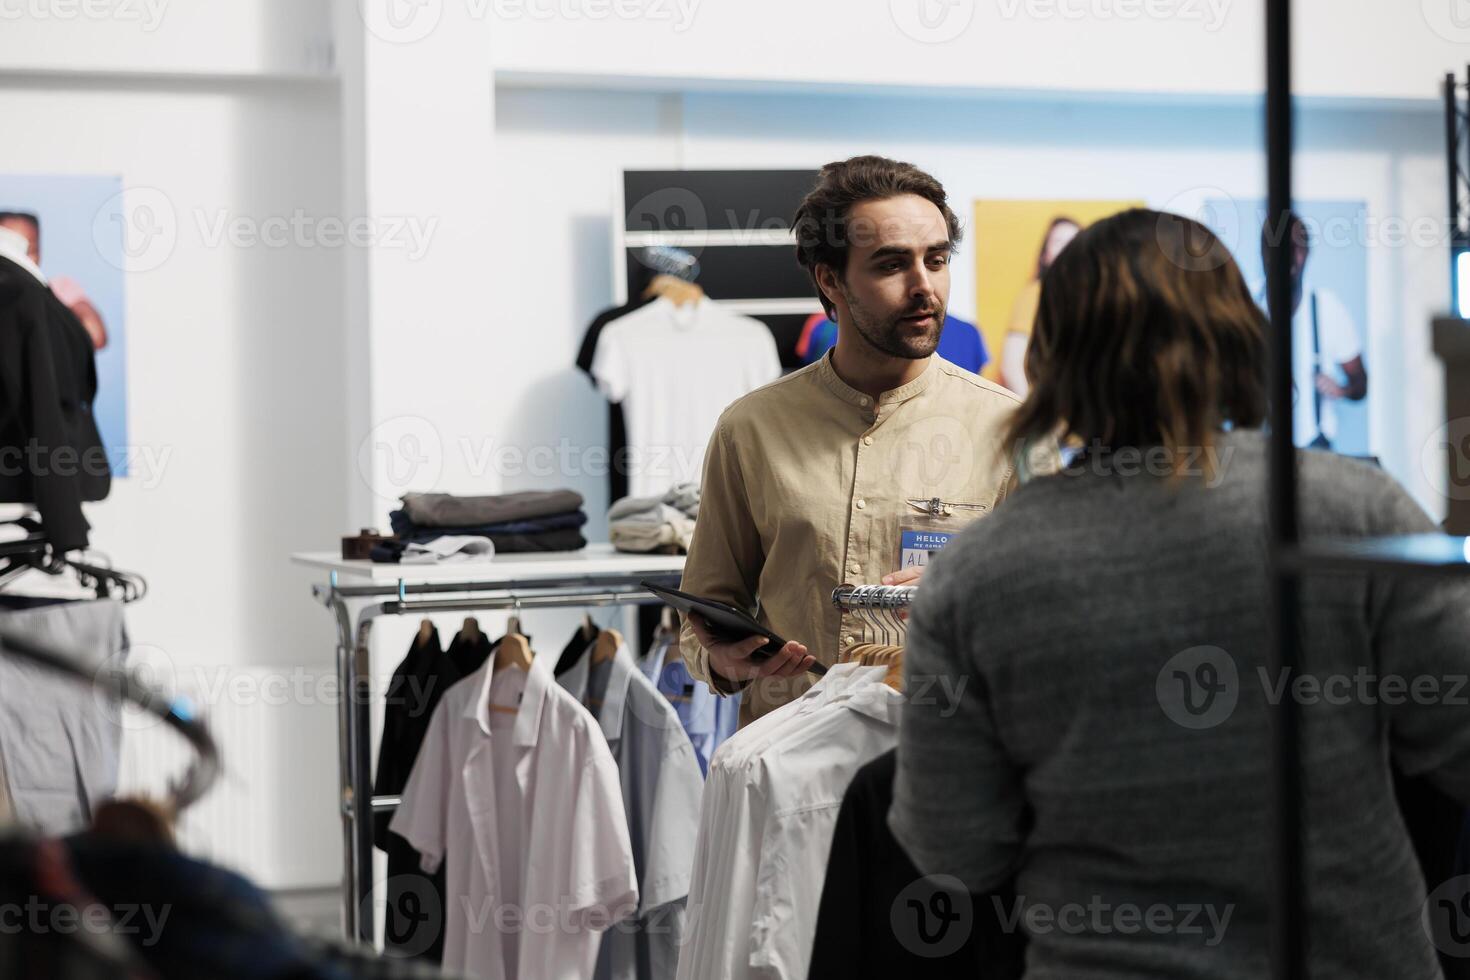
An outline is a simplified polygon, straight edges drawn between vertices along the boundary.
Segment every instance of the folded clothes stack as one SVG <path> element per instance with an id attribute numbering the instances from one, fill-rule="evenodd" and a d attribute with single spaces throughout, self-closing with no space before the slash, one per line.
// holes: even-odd
<path id="1" fill-rule="evenodd" d="M 646 553 L 654 552 L 675 553 L 688 552 L 700 503 L 700 490 L 696 483 L 677 484 L 661 497 L 624 498 L 613 505 L 609 512 L 609 530 L 611 542 L 618 551 Z"/>
<path id="2" fill-rule="evenodd" d="M 389 514 L 395 538 L 373 548 L 371 558 L 378 562 L 398 562 L 438 540 L 451 537 L 489 539 L 496 554 L 581 550 L 587 543 L 579 529 L 587 522 L 582 495 L 568 489 L 481 496 L 459 496 L 442 493 L 409 493 L 402 498 L 403 508 Z"/>

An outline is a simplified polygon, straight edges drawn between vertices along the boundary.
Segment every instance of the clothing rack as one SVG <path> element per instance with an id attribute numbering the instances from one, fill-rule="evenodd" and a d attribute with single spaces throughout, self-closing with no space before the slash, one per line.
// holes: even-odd
<path id="1" fill-rule="evenodd" d="M 313 585 L 313 596 L 332 612 L 337 630 L 336 665 L 340 691 L 338 718 L 341 821 L 343 832 L 343 924 L 346 937 L 372 944 L 375 935 L 372 815 L 397 808 L 399 796 L 373 797 L 371 727 L 372 692 L 371 639 L 373 624 L 381 616 L 497 610 L 515 612 L 535 609 L 637 606 L 661 601 L 637 584 L 643 579 L 676 587 L 682 576 L 683 556 L 620 554 L 607 545 L 592 545 L 580 552 L 500 555 L 485 561 L 428 565 L 393 565 L 341 559 L 333 553 L 293 554 L 293 563 L 329 571 L 328 583 Z"/>
<path id="2" fill-rule="evenodd" d="M 847 611 L 866 609 L 881 609 L 894 610 L 906 608 L 910 606 L 916 593 L 916 586 L 853 585 L 845 584 L 836 588 L 832 594 L 832 603 L 838 608 Z"/>

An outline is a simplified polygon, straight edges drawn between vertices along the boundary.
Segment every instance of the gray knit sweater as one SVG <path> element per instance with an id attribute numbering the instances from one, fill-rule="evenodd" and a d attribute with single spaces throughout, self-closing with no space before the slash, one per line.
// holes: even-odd
<path id="1" fill-rule="evenodd" d="M 928 569 L 912 614 L 907 653 L 909 703 L 902 718 L 892 829 L 920 869 L 956 876 L 980 892 L 1016 873 L 1021 902 L 1000 912 L 1031 936 L 1027 978 L 1261 978 L 1267 976 L 1270 864 L 1268 703 L 1282 688 L 1265 668 L 1269 602 L 1265 439 L 1255 431 L 1223 436 L 1220 475 L 1171 487 L 1164 478 L 1115 472 L 1138 464 L 1118 458 L 1032 481 L 949 546 Z M 1470 799 L 1470 581 L 1314 575 L 1303 583 L 1303 664 L 1307 676 L 1294 682 L 1304 712 L 1310 956 L 1314 978 L 1379 980 L 1441 976 L 1420 918 L 1427 892 L 1394 799 L 1389 766 L 1429 778 L 1458 800 Z M 1301 453 L 1303 534 L 1360 536 L 1437 530 L 1392 478 L 1366 464 L 1322 453 Z"/>

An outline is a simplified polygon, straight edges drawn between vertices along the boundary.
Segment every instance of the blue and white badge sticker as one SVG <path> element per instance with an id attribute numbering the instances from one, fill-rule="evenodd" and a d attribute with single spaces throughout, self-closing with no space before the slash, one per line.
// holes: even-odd
<path id="1" fill-rule="evenodd" d="M 954 536 L 953 532 L 924 530 L 901 530 L 901 555 L 900 568 L 921 567 L 927 565 L 932 553 L 942 550 Z"/>

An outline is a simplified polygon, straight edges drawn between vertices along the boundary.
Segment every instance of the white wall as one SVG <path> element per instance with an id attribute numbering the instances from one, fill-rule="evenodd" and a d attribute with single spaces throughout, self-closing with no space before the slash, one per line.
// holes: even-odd
<path id="1" fill-rule="evenodd" d="M 330 0 L 29 0 L 0 1 L 0 65 L 6 73 L 126 73 L 254 77 L 313 76 L 329 73 L 332 61 Z"/>
<path id="2" fill-rule="evenodd" d="M 126 281 L 130 441 L 162 464 L 114 481 L 110 498 L 87 507 L 94 547 L 148 578 L 151 592 L 127 611 L 136 659 L 164 676 L 222 682 L 238 670 L 269 665 L 331 665 L 332 635 L 329 617 L 309 599 L 310 576 L 289 566 L 285 555 L 301 547 L 329 548 L 350 520 L 341 498 L 340 446 L 344 443 L 340 250 L 308 243 L 280 248 L 211 243 L 210 229 L 220 216 L 249 227 L 301 213 L 313 218 L 339 214 L 337 93 L 323 83 L 147 81 L 14 78 L 0 82 L 0 112 L 9 132 L 26 134 L 0 147 L 0 172 L 41 174 L 120 173 L 133 206 L 148 205 L 177 234 L 171 252 L 162 237 L 147 257 L 157 267 L 128 274 Z M 335 875 L 332 816 L 336 746 L 316 739 L 273 754 L 276 766 L 316 772 L 312 791 L 284 795 L 288 782 L 233 786 L 228 792 L 254 821 L 290 829 L 318 855 L 317 880 Z"/>
<path id="3" fill-rule="evenodd" d="M 498 69 L 532 76 L 581 75 L 596 84 L 631 79 L 692 79 L 701 84 L 741 81 L 826 86 L 910 87 L 933 90 L 1114 92 L 1138 94 L 1255 95 L 1264 88 L 1264 4 L 1258 0 L 845 0 L 840 4 L 756 0 L 482 0 L 478 7 L 496 12 L 495 59 Z M 1298 94 L 1315 98 L 1433 99 L 1439 74 L 1462 67 L 1470 31 L 1451 20 L 1451 0 L 1351 3 L 1334 0 L 1296 0 Z M 427 4 L 405 38 L 414 36 L 433 20 L 435 4 Z"/>

